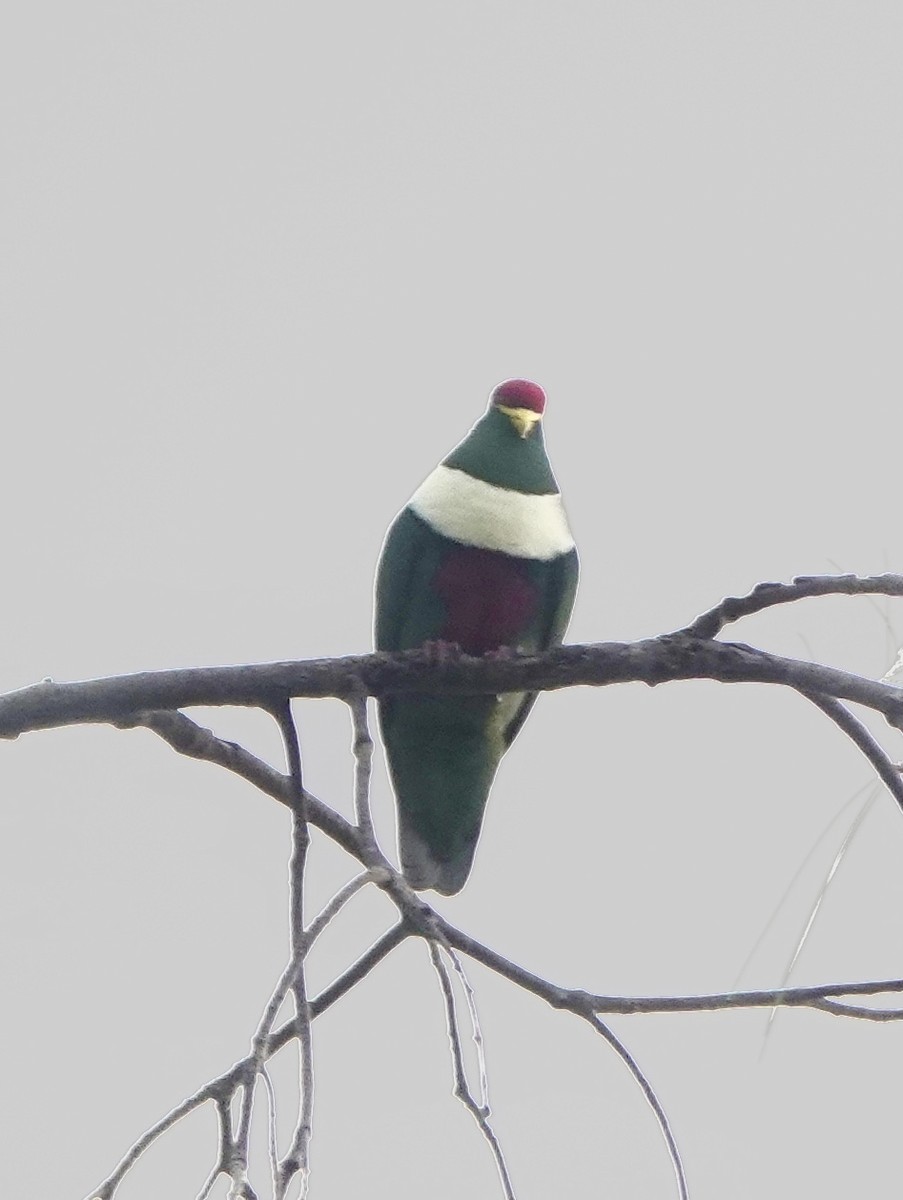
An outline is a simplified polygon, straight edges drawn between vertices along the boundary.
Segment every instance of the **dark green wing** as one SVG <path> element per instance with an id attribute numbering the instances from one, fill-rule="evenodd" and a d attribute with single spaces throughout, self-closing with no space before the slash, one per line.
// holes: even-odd
<path id="1" fill-rule="evenodd" d="M 579 571 L 579 561 L 576 549 L 572 550 L 542 565 L 546 573 L 543 585 L 545 604 L 541 618 L 537 650 L 544 650 L 561 643 L 567 628 L 575 600 Z M 505 747 L 509 747 L 524 723 L 537 697 L 537 692 L 525 693 L 523 700 L 504 732 Z"/>
<path id="2" fill-rule="evenodd" d="M 388 530 L 378 564 L 375 587 L 375 618 L 374 622 L 375 644 L 377 650 L 393 651 L 411 648 L 421 642 L 412 639 L 411 607 L 424 591 L 423 575 L 432 567 L 436 552 L 434 532 L 409 509 L 405 508 L 398 515 Z"/>

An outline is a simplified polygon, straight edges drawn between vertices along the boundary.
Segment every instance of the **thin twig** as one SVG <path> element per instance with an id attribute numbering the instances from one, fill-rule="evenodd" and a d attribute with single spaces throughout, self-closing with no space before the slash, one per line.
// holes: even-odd
<path id="1" fill-rule="evenodd" d="M 208 1101 L 224 1098 L 227 1113 L 229 1101 L 241 1083 L 253 1071 L 255 1058 L 250 1054 L 188 1097 L 141 1135 L 123 1157 L 112 1174 L 88 1195 L 87 1200 L 112 1200 L 116 1189 L 128 1171 L 151 1144 L 180 1120 Z M 388 931 L 353 965 L 320 994 L 310 1005 L 311 1018 L 318 1017 L 355 986 L 395 948 L 411 934 L 410 929 L 400 921 Z M 269 1037 L 264 1056 L 267 1061 L 295 1037 L 296 1027 L 294 1018 L 285 1023 Z"/>
<path id="2" fill-rule="evenodd" d="M 250 1133 L 256 1087 L 256 1072 L 251 1072 L 243 1082 L 238 1127 L 234 1139 L 227 1167 L 227 1171 L 232 1181 L 230 1195 L 243 1196 L 243 1189 L 249 1187 L 248 1172 L 250 1153 Z"/>
<path id="3" fill-rule="evenodd" d="M 293 803 L 293 784 L 290 776 L 283 774 L 239 745 L 218 737 L 181 712 L 158 710 L 137 714 L 134 725 L 152 731 L 180 754 L 217 765 L 245 779 L 266 795 L 292 809 Z M 358 833 L 350 822 L 305 790 L 304 799 L 309 820 L 355 857 L 360 858 Z"/>
<path id="4" fill-rule="evenodd" d="M 353 729 L 353 754 L 355 763 L 354 782 L 354 807 L 356 823 L 366 844 L 375 848 L 376 840 L 369 799 L 372 764 L 373 742 L 369 732 L 367 716 L 367 695 L 357 691 L 347 702 L 351 712 Z"/>
<path id="5" fill-rule="evenodd" d="M 277 1100 L 275 1091 L 267 1066 L 263 1064 L 260 1068 L 260 1074 L 264 1082 L 268 1101 L 267 1139 L 272 1191 L 274 1195 L 278 1192 L 279 1164 L 277 1134 Z"/>
<path id="6" fill-rule="evenodd" d="M 830 576 L 800 576 L 785 584 L 771 582 L 759 584 L 744 597 L 728 597 L 698 617 L 682 631 L 690 636 L 713 638 L 729 623 L 776 605 L 811 597 L 830 595 L 903 595 L 903 575 L 886 573 L 878 576 L 860 577 L 850 574 Z"/>
<path id="7" fill-rule="evenodd" d="M 638 1014 L 714 1011 L 774 1007 L 807 1007 L 833 1015 L 869 1020 L 899 1019 L 895 1016 L 874 1016 L 882 1010 L 842 1004 L 834 998 L 903 992 L 903 979 L 833 983 L 814 986 L 672 997 L 614 997 L 561 987 L 523 968 L 454 927 L 425 906 L 445 942 L 554 1007 L 586 1017 L 588 1013 L 633 1015 Z M 134 1142 L 111 1175 L 89 1194 L 88 1200 L 111 1200 L 123 1177 L 148 1147 L 177 1122 L 203 1104 L 222 1095 L 230 1096 L 253 1067 L 254 1058 L 251 1054 L 189 1096 L 146 1131 Z M 309 1004 L 312 1019 L 322 1014 L 373 970 L 393 949 L 417 931 L 407 918 L 391 928 L 351 967 Z M 269 1038 L 265 1056 L 268 1060 L 297 1035 L 294 1018 L 281 1025 Z"/>
<path id="8" fill-rule="evenodd" d="M 561 987 L 525 969 L 464 933 L 434 913 L 435 925 L 450 945 L 558 1009 L 584 1016 L 589 1012 L 608 1015 L 625 1014 L 724 1011 L 743 1008 L 769 1008 L 775 1005 L 791 1007 L 818 1007 L 823 998 L 903 992 L 903 979 L 827 984 L 808 987 L 742 991 L 689 996 L 641 997 L 610 996 Z"/>
<path id="9" fill-rule="evenodd" d="M 623 1061 L 638 1084 L 656 1117 L 665 1140 L 676 1178 L 680 1200 L 688 1200 L 689 1194 L 685 1174 L 678 1147 L 663 1107 L 651 1085 L 636 1061 L 626 1047 L 607 1025 L 594 1014 L 586 1018 L 597 1031 L 612 1047 Z"/>
<path id="10" fill-rule="evenodd" d="M 897 656 L 900 640 L 897 635 L 889 614 L 889 596 L 885 593 L 883 609 L 872 595 L 866 594 L 864 598 L 866 602 L 878 615 L 885 628 L 886 639 L 885 644 L 885 654 Z M 843 574 L 843 568 L 834 560 L 828 557 L 827 562 L 838 574 Z M 883 556 L 886 566 L 887 562 L 886 549 Z M 889 681 L 886 674 L 881 681 Z M 893 666 L 888 673 L 889 675 L 893 670 Z"/>
<path id="11" fill-rule="evenodd" d="M 327 926 L 350 899 L 367 884 L 374 881 L 375 872 L 365 871 L 355 877 L 347 883 L 337 892 L 333 896 L 311 923 L 306 932 L 306 941 L 308 949 Z M 376 877 L 382 881 L 383 877 L 377 874 Z"/>
<path id="12" fill-rule="evenodd" d="M 874 782 L 873 790 L 851 823 L 837 851 L 801 934 L 781 978 L 781 986 L 786 986 L 792 976 L 794 969 L 814 925 L 826 894 L 854 837 L 871 809 L 879 791 L 880 785 Z M 770 1010 L 761 1053 L 764 1053 L 765 1045 L 774 1023 L 778 1010 L 776 1006 Z"/>
<path id="13" fill-rule="evenodd" d="M 279 1165 L 277 1190 L 274 1200 L 284 1200 L 289 1185 L 295 1174 L 299 1175 L 301 1188 L 298 1200 L 303 1200 L 307 1195 L 310 1171 L 309 1148 L 312 1130 L 314 1078 L 310 1011 L 306 996 L 305 971 L 302 963 L 293 988 L 297 1013 L 296 1020 L 296 1033 L 299 1043 L 299 1076 L 300 1102 L 298 1118 L 289 1150 Z"/>
<path id="14" fill-rule="evenodd" d="M 226 1076 L 207 1084 L 186 1099 L 144 1132 L 131 1146 L 110 1176 L 89 1194 L 88 1200 L 111 1200 L 119 1184 L 132 1166 L 154 1141 L 185 1116 L 214 1097 Z"/>
<path id="15" fill-rule="evenodd" d="M 819 1002 L 814 1002 L 813 1006 L 833 1015 L 849 1017 L 880 1022 L 894 1021 L 903 1019 L 903 1009 L 873 1009 L 866 1007 L 846 1004 L 825 998 Z"/>
<path id="16" fill-rule="evenodd" d="M 293 958 L 284 969 L 261 1018 L 252 1040 L 252 1063 L 255 1067 L 264 1063 L 266 1058 L 273 1025 L 293 983 L 297 968 L 297 961 Z"/>
<path id="17" fill-rule="evenodd" d="M 249 1156 L 250 1129 L 257 1075 L 263 1071 L 273 1025 L 289 991 L 296 991 L 298 978 L 303 972 L 303 962 L 307 944 L 302 929 L 300 937 L 292 937 L 291 956 L 266 1007 L 253 1037 L 250 1067 L 244 1085 L 235 1153 L 246 1172 Z M 299 827 L 303 829 L 303 846 L 300 850 L 300 866 L 295 862 L 300 849 L 294 844 L 292 866 L 291 907 L 294 914 L 296 891 L 303 886 L 304 857 L 309 839 L 306 822 L 300 771 L 300 753 L 290 712 L 285 715 L 292 732 L 286 738 L 294 741 L 294 749 L 286 749 L 291 764 L 294 795 L 302 797 L 298 807 L 293 809 L 293 837 Z M 270 1080 L 267 1076 L 266 1085 L 268 1090 L 270 1119 L 272 1125 L 275 1101 Z M 294 872 L 300 870 L 300 884 L 295 885 Z M 304 1011 L 309 1031 L 309 1018 Z"/>
<path id="18" fill-rule="evenodd" d="M 222 1173 L 222 1168 L 218 1162 L 211 1170 L 204 1184 L 197 1195 L 196 1200 L 208 1200 L 214 1186 Z"/>
<path id="19" fill-rule="evenodd" d="M 717 1008 L 807 1005 L 829 1013 L 871 1020 L 899 1020 L 897 1011 L 867 1009 L 834 997 L 901 990 L 900 981 L 702 997 L 618 998 L 559 988 L 515 965 L 447 924 L 405 886 L 374 845 L 368 800 L 371 742 L 366 723 L 366 696 L 429 690 L 444 694 L 547 690 L 579 684 L 601 685 L 634 680 L 652 685 L 671 680 L 708 677 L 726 682 L 767 682 L 795 688 L 826 712 L 857 744 L 903 807 L 903 782 L 883 750 L 837 699 L 860 703 L 882 713 L 890 724 L 903 727 L 903 693 L 900 689 L 829 668 L 712 640 L 728 621 L 777 603 L 825 594 L 903 594 L 903 575 L 860 580 L 851 576 L 796 579 L 791 585 L 765 585 L 745 599 L 729 598 L 686 630 L 638 643 L 559 648 L 544 654 L 489 661 L 463 658 L 438 670 L 421 652 L 311 662 L 165 672 L 75 684 L 44 683 L 0 699 L 0 737 L 51 725 L 93 721 L 149 727 L 181 753 L 219 763 L 288 805 L 294 814 L 291 883 L 291 963 L 283 980 L 295 998 L 295 1018 L 272 1033 L 279 1006 L 269 1007 L 250 1056 L 173 1111 L 139 1139 L 95 1196 L 109 1200 L 126 1171 L 154 1138 L 208 1098 L 228 1104 L 240 1086 L 243 1090 L 238 1136 L 221 1152 L 234 1182 L 230 1196 L 254 1196 L 247 1178 L 247 1152 L 255 1078 L 271 1055 L 295 1036 L 300 1044 L 301 1105 L 291 1149 L 277 1172 L 277 1195 L 283 1197 L 293 1175 L 302 1172 L 302 1193 L 306 1192 L 313 1091 L 311 1019 L 348 990 L 403 938 L 413 933 L 428 938 L 446 998 L 456 1078 L 496 1157 L 504 1187 L 510 1187 L 500 1150 L 488 1125 L 482 1040 L 466 976 L 461 979 L 473 1014 L 483 1102 L 478 1106 L 467 1086 L 451 981 L 438 947 L 459 949 L 558 1008 L 567 1009 L 591 1021 L 641 1079 L 629 1055 L 598 1017 L 601 1012 L 705 1011 Z M 347 884 L 305 932 L 302 907 L 304 867 L 311 819 L 375 873 L 369 874 L 397 903 L 403 920 L 312 1004 L 307 1002 L 303 963 L 310 941 L 362 883 Z M 350 703 L 354 724 L 356 829 L 303 790 L 299 745 L 288 698 L 293 695 L 336 695 Z M 285 777 L 234 744 L 218 739 L 179 713 L 165 710 L 192 704 L 258 705 L 274 713 L 283 732 L 290 773 Z"/>
<path id="20" fill-rule="evenodd" d="M 841 816 L 864 792 L 872 788 L 871 798 L 866 802 L 870 804 L 878 792 L 879 785 L 871 779 L 850 796 L 826 824 L 793 874 L 734 978 L 731 990 L 736 990 L 748 967 L 773 926 L 800 877 L 817 851 Z"/>
<path id="21" fill-rule="evenodd" d="M 447 952 L 461 983 L 466 999 L 471 1024 L 472 1038 L 476 1048 L 481 1096 L 481 1108 L 488 1112 L 489 1108 L 488 1077 L 485 1056 L 485 1046 L 478 1014 L 475 994 L 463 967 L 458 954 L 449 947 Z"/>
<path id="22" fill-rule="evenodd" d="M 388 931 L 346 971 L 310 1002 L 311 1016 L 317 1017 L 349 991 L 397 946 L 411 934 L 411 930 L 405 923 L 400 921 Z M 280 1037 L 278 1031 L 275 1037 Z"/>
<path id="23" fill-rule="evenodd" d="M 301 1200 L 307 1195 L 309 1172 L 309 1148 L 312 1126 L 314 1075 L 310 1009 L 307 1001 L 304 962 L 309 944 L 304 925 L 303 895 L 306 858 L 310 840 L 302 775 L 300 747 L 296 727 L 292 716 L 290 700 L 274 712 L 282 731 L 290 777 L 293 787 L 292 855 L 290 867 L 290 927 L 291 957 L 294 969 L 290 985 L 295 1004 L 295 1030 L 299 1045 L 299 1078 L 300 1100 L 298 1118 L 289 1151 L 278 1167 L 275 1200 L 283 1200 L 292 1178 L 298 1173 L 301 1183 Z"/>
<path id="24" fill-rule="evenodd" d="M 234 1145 L 229 1097 L 221 1093 L 216 1100 L 216 1104 L 219 1135 L 219 1145 L 217 1161 L 208 1176 L 196 1200 L 207 1200 L 214 1186 L 221 1174 L 228 1171 L 233 1153 Z"/>
<path id="25" fill-rule="evenodd" d="M 428 944 L 431 960 L 440 983 L 445 1005 L 448 1035 L 451 1050 L 455 1083 L 454 1093 L 472 1115 L 492 1152 L 501 1182 L 505 1200 L 516 1200 L 510 1177 L 498 1139 L 488 1121 L 489 1112 L 488 1107 L 478 1105 L 474 1099 L 467 1082 L 451 980 L 441 957 L 441 951 L 437 942 L 431 939 Z"/>
<path id="26" fill-rule="evenodd" d="M 896 801 L 899 807 L 903 810 L 903 778 L 887 754 L 862 723 L 855 717 L 838 701 L 831 696 L 802 692 L 807 698 L 841 728 L 867 758 Z"/>

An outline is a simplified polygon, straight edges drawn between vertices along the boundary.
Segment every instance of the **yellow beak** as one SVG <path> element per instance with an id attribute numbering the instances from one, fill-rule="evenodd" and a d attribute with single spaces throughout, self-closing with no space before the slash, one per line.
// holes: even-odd
<path id="1" fill-rule="evenodd" d="M 497 409 L 510 419 L 518 434 L 522 439 L 527 437 L 541 420 L 541 414 L 525 408 L 496 405 Z"/>

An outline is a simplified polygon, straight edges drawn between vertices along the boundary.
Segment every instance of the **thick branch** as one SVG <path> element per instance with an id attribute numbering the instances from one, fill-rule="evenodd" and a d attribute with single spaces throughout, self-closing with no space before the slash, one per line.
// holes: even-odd
<path id="1" fill-rule="evenodd" d="M 375 696 L 398 693 L 473 694 L 553 690 L 577 685 L 600 686 L 626 682 L 660 683 L 697 678 L 729 683 L 754 682 L 778 684 L 858 703 L 881 713 L 894 726 L 903 728 L 903 690 L 829 667 L 770 654 L 742 644 L 720 642 L 679 633 L 632 643 L 606 643 L 560 647 L 542 654 L 487 659 L 461 656 L 458 660 L 438 665 L 422 650 L 331 659 L 157 672 L 70 683 L 45 682 L 0 697 L 0 737 L 13 737 L 28 731 L 81 723 L 103 722 L 126 726 L 145 723 L 149 710 L 231 705 L 273 708 L 289 697 L 344 697 L 362 692 Z"/>

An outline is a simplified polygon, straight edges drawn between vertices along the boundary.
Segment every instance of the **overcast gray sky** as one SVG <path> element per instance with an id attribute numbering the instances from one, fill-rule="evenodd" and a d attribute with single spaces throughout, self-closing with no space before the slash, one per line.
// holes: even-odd
<path id="1" fill-rule="evenodd" d="M 547 440 L 583 559 L 571 641 L 642 638 L 680 626 L 725 594 L 806 572 L 899 570 L 903 15 L 897 2 L 424 2 L 328 5 L 38 0 L 6 14 L 0 48 L 4 147 L 0 499 L 5 517 L 0 688 L 137 670 L 363 652 L 370 644 L 372 577 L 384 529 L 415 487 L 480 414 L 492 385 L 510 374 L 536 378 L 548 390 Z M 285 959 L 288 822 L 284 810 L 211 767 L 180 759 L 149 734 L 88 727 L 31 735 L 0 747 L 0 932 L 6 1085 L 0 1100 L 7 1191 L 81 1199 L 147 1124 L 241 1055 Z M 466 930 L 555 982 L 612 993 L 679 993 L 730 988 L 783 890 L 829 820 L 870 776 L 862 759 L 814 708 L 774 689 L 693 684 L 572 691 L 543 697 L 498 776 L 472 878 L 462 894 L 436 905 Z M 797 1012 L 779 1015 L 762 1057 L 763 1013 L 614 1020 L 668 1108 L 696 1199 L 884 1194 L 898 1179 L 902 1029 Z M 317 1101 L 312 1200 L 367 1194 L 412 1200 L 499 1195 L 490 1156 L 452 1090 L 441 1003 L 423 946 L 406 945 L 316 1027 Z M 620 1063 L 591 1031 L 475 967 L 495 1117 L 521 1200 L 570 1195 L 669 1196 L 674 1182 L 655 1122 Z M 882 795 L 832 885 L 793 981 L 901 976 L 903 816 Z M 744 622 L 735 636 L 774 650 L 880 676 L 903 638 L 903 612 L 864 600 L 819 600 Z M 213 1160 L 214 1120 L 208 1112 L 167 1137 L 136 1171 L 121 1197 L 194 1196 Z M 324 799 L 350 812 L 348 726 L 341 704 L 299 703 L 307 784 Z M 821 845 L 740 982 L 776 986 L 854 807 Z M 391 921 L 383 900 L 359 897 L 319 948 L 310 969 L 316 991 Z M 198 715 L 278 763 L 278 736 L 263 717 L 219 712 Z M 317 908 L 354 867 L 316 834 L 308 899 Z M 374 804 L 382 843 L 394 849 L 392 802 L 380 760 Z M 873 723 L 896 759 L 901 739 Z"/>

